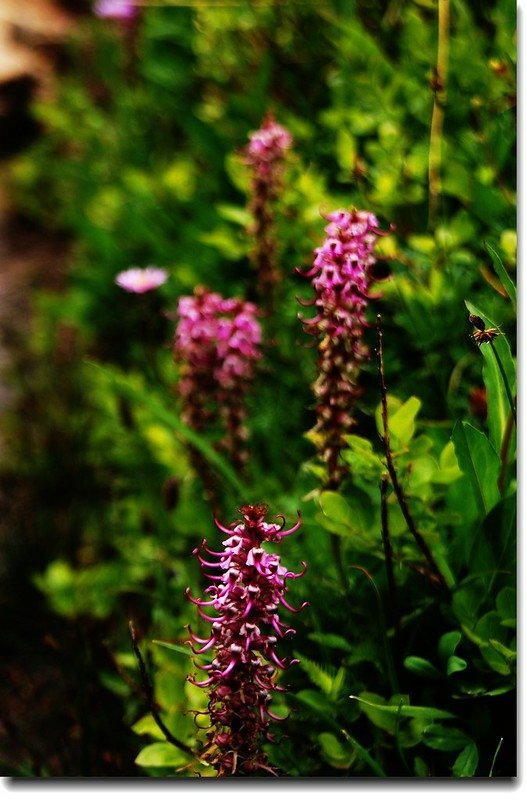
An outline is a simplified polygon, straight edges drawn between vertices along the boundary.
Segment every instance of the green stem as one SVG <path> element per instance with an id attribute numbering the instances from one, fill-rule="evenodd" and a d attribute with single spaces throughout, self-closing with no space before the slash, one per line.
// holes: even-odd
<path id="1" fill-rule="evenodd" d="M 444 116 L 444 109 L 447 94 L 446 90 L 447 82 L 449 43 L 450 11 L 450 0 L 438 0 L 438 40 L 437 59 L 433 83 L 434 93 L 434 102 L 431 125 L 429 151 L 429 221 L 431 225 L 435 219 L 441 187 L 441 151 Z"/>

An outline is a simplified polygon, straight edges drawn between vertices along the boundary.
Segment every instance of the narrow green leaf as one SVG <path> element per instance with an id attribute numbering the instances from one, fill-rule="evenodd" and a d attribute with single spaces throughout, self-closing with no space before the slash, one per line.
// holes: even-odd
<path id="1" fill-rule="evenodd" d="M 492 259 L 495 270 L 504 288 L 512 303 L 515 311 L 517 304 L 517 291 L 514 283 L 504 266 L 500 256 L 486 241 L 485 246 Z"/>
<path id="2" fill-rule="evenodd" d="M 503 437 L 511 409 L 503 377 L 499 368 L 496 357 L 490 346 L 484 344 L 479 348 L 484 361 L 483 372 L 483 378 L 487 392 L 488 422 L 490 440 L 496 451 L 499 452 L 503 441 Z M 497 337 L 493 343 L 494 348 L 500 359 L 513 396 L 516 390 L 516 368 L 511 353 L 509 344 L 505 336 L 501 335 Z M 470 313 L 480 316 L 487 327 L 498 327 L 494 321 L 472 303 L 464 301 Z"/>
<path id="3" fill-rule="evenodd" d="M 370 702 L 359 696 L 350 695 L 350 699 L 356 700 L 364 705 L 395 715 L 404 716 L 419 719 L 442 719 L 455 718 L 455 715 L 447 711 L 430 707 L 406 705 L 383 705 Z"/>
<path id="4" fill-rule="evenodd" d="M 499 493 L 497 482 L 500 470 L 500 461 L 498 455 L 485 435 L 466 422 L 457 421 L 453 431 L 452 438 L 460 467 L 470 480 L 477 506 L 484 512 L 480 515 L 484 517 L 499 500 Z"/>
<path id="5" fill-rule="evenodd" d="M 466 777 L 473 777 L 478 765 L 479 758 L 478 749 L 474 742 L 470 742 L 461 752 L 454 763 L 452 770 L 453 776 L 461 778 Z"/>

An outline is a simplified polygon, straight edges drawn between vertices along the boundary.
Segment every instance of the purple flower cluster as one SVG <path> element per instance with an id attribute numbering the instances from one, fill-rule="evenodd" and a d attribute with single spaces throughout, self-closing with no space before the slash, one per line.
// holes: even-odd
<path id="1" fill-rule="evenodd" d="M 302 319 L 305 331 L 319 339 L 319 375 L 313 387 L 317 403 L 316 407 L 317 421 L 313 434 L 322 456 L 328 467 L 328 486 L 335 489 L 342 479 L 343 469 L 339 462 L 339 456 L 344 443 L 344 438 L 355 422 L 349 411 L 360 393 L 357 383 L 357 371 L 369 352 L 361 339 L 366 323 L 365 312 L 368 302 L 368 292 L 371 281 L 370 269 L 375 262 L 373 251 L 377 238 L 380 234 L 376 217 L 371 212 L 338 210 L 327 215 L 326 238 L 322 246 L 316 249 L 313 267 L 303 276 L 310 278 L 315 292 L 315 298 L 310 304 L 315 306 L 317 314 L 309 320 Z"/>
<path id="2" fill-rule="evenodd" d="M 268 729 L 271 720 L 280 720 L 269 708 L 273 691 L 285 691 L 276 684 L 277 669 L 285 669 L 298 660 L 283 661 L 276 653 L 277 640 L 295 631 L 280 620 L 278 610 L 280 605 L 296 613 L 308 603 L 295 610 L 285 599 L 286 581 L 303 576 L 307 568 L 304 561 L 302 573 L 291 572 L 281 565 L 279 556 L 265 551 L 262 542 L 277 542 L 296 531 L 301 525 L 300 515 L 292 529 L 284 530 L 285 519 L 279 524 L 266 522 L 267 507 L 263 505 L 241 507 L 243 519 L 227 528 L 215 520 L 217 528 L 227 536 L 222 553 L 210 550 L 205 539 L 201 547 L 194 550 L 206 576 L 213 581 L 206 590 L 209 600 L 194 599 L 187 588 L 187 596 L 198 608 L 199 615 L 213 625 L 210 636 L 202 639 L 190 631 L 192 642 L 199 647 L 192 650 L 197 656 L 214 649 L 214 658 L 210 664 L 198 666 L 209 675 L 204 681 L 198 681 L 189 675 L 189 682 L 208 689 L 210 725 L 204 757 L 215 766 L 220 776 L 229 774 L 250 775 L 262 770 L 272 771 L 262 750 L 263 740 L 273 741 Z M 219 615 L 214 617 L 203 611 L 208 606 Z"/>
<path id="3" fill-rule="evenodd" d="M 129 0 L 99 0 L 95 3 L 94 10 L 95 15 L 101 18 L 111 19 L 124 24 L 132 23 L 136 18 L 139 12 L 137 6 Z"/>
<path id="4" fill-rule="evenodd" d="M 288 130 L 275 121 L 272 115 L 268 115 L 263 122 L 262 127 L 250 135 L 246 153 L 247 162 L 253 166 L 255 172 L 262 176 L 269 176 L 275 167 L 284 157 L 286 152 L 292 145 L 292 136 Z"/>
<path id="5" fill-rule="evenodd" d="M 198 288 L 193 295 L 180 298 L 178 308 L 178 322 L 175 335 L 174 356 L 181 365 L 181 375 L 178 388 L 183 402 L 183 421 L 197 431 L 219 424 L 223 426 L 223 437 L 219 446 L 229 454 L 234 465 L 242 466 L 246 459 L 245 444 L 247 433 L 245 426 L 245 397 L 254 376 L 256 362 L 261 358 L 261 330 L 255 305 L 238 299 L 225 299 L 221 295 Z"/>
<path id="6" fill-rule="evenodd" d="M 249 232 L 254 238 L 254 244 L 250 255 L 258 276 L 258 289 L 260 297 L 265 301 L 269 312 L 273 308 L 275 288 L 281 276 L 277 263 L 277 244 L 274 226 L 273 203 L 279 196 L 282 183 L 281 179 L 286 151 L 292 146 L 292 136 L 284 127 L 277 123 L 272 115 L 267 115 L 260 129 L 251 134 L 248 144 L 244 152 L 246 163 L 250 166 L 252 174 L 251 199 L 248 207 L 254 221 Z"/>

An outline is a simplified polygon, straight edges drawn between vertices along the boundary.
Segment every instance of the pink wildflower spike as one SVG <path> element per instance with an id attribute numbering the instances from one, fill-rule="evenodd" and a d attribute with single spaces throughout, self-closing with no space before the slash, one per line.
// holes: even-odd
<path id="1" fill-rule="evenodd" d="M 254 237 L 254 246 L 250 254 L 251 260 L 257 272 L 259 295 L 266 304 L 268 312 L 272 312 L 276 286 L 282 277 L 277 262 L 277 245 L 274 216 L 274 205 L 280 194 L 282 186 L 282 175 L 287 151 L 292 145 L 292 137 L 288 130 L 276 122 L 272 114 L 267 114 L 263 121 L 260 129 L 250 134 L 248 145 L 244 148 L 244 158 L 252 173 L 251 194 L 249 209 L 254 221 L 248 232 Z"/>
<path id="2" fill-rule="evenodd" d="M 361 365 L 368 356 L 368 350 L 361 339 L 366 324 L 365 311 L 370 297 L 371 269 L 375 262 L 373 251 L 380 232 L 377 218 L 371 212 L 354 210 L 338 210 L 327 215 L 326 238 L 322 245 L 314 251 L 314 264 L 308 271 L 301 274 L 310 279 L 315 292 L 314 304 L 317 315 L 310 319 L 300 317 L 305 332 L 317 338 L 319 355 L 318 362 L 319 375 L 313 386 L 316 402 L 317 422 L 312 432 L 322 458 L 327 464 L 327 476 L 326 488 L 338 488 L 346 469 L 338 462 L 345 438 L 356 423 L 350 412 L 360 394 L 357 377 Z"/>
<path id="3" fill-rule="evenodd" d="M 196 431 L 201 432 L 209 428 L 218 430 L 221 437 L 216 446 L 227 452 L 234 466 L 242 469 L 247 459 L 247 439 L 245 399 L 254 377 L 257 363 L 261 358 L 261 329 L 257 318 L 258 312 L 255 304 L 231 298 L 226 299 L 216 293 L 198 287 L 192 296 L 181 297 L 178 306 L 178 319 L 174 343 L 174 358 L 182 366 L 178 388 L 183 404 L 183 421 Z M 209 494 L 209 499 L 214 500 L 214 481 L 208 467 L 199 454 L 193 451 L 194 463 Z M 233 530 L 224 530 L 229 536 Z"/>
<path id="4" fill-rule="evenodd" d="M 296 631 L 279 620 L 278 607 L 284 604 L 284 595 L 287 591 L 286 580 L 304 574 L 307 565 L 302 561 L 303 573 L 294 573 L 281 566 L 279 557 L 263 549 L 262 543 L 279 541 L 282 536 L 298 529 L 301 519 L 287 532 L 282 531 L 286 521 L 280 515 L 281 525 L 265 522 L 267 507 L 263 505 L 241 507 L 242 521 L 228 528 L 215 519 L 216 527 L 230 537 L 224 541 L 225 552 L 218 554 L 218 569 L 222 570 L 220 583 L 211 603 L 220 617 L 214 619 L 205 615 L 200 606 L 209 602 L 196 600 L 187 592 L 189 599 L 197 606 L 199 615 L 213 623 L 210 638 L 202 639 L 190 632 L 192 641 L 202 646 L 198 651 L 188 642 L 195 654 L 203 653 L 214 647 L 214 657 L 209 665 L 195 665 L 208 672 L 209 678 L 198 682 L 193 675 L 188 678 L 194 685 L 209 689 L 208 709 L 211 723 L 205 750 L 207 760 L 215 766 L 219 775 L 233 774 L 250 775 L 270 768 L 262 749 L 263 740 L 269 739 L 268 728 L 271 720 L 280 719 L 269 710 L 272 697 L 271 692 L 286 690 L 276 684 L 276 674 L 299 661 L 280 658 L 275 649 L 279 639 Z"/>
<path id="5" fill-rule="evenodd" d="M 145 268 L 133 267 L 118 274 L 115 279 L 115 283 L 127 292 L 137 294 L 142 294 L 149 292 L 158 288 L 168 280 L 168 273 L 163 269 L 151 266 Z"/>

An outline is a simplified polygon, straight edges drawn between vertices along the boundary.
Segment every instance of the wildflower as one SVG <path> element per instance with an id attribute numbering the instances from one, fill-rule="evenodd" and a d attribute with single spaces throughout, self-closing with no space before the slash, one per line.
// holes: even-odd
<path id="1" fill-rule="evenodd" d="M 267 307 L 271 312 L 273 305 L 275 288 L 281 276 L 277 263 L 277 244 L 274 226 L 273 204 L 279 196 L 281 188 L 281 179 L 285 155 L 292 144 L 291 134 L 284 127 L 277 123 L 272 115 L 268 114 L 264 120 L 261 128 L 252 134 L 244 152 L 246 163 L 250 166 L 252 174 L 251 197 L 249 209 L 253 218 L 253 224 L 249 231 L 254 238 L 254 246 L 250 255 L 258 276 L 258 289 L 260 297 L 266 301 Z"/>
<path id="2" fill-rule="evenodd" d="M 257 318 L 257 310 L 254 304 L 236 299 L 225 299 L 220 295 L 198 287 L 193 295 L 180 298 L 178 309 L 178 323 L 175 334 L 174 357 L 182 364 L 179 392 L 183 402 L 183 421 L 198 432 L 219 422 L 223 437 L 218 445 L 230 455 L 234 465 L 242 466 L 246 459 L 245 443 L 248 435 L 245 425 L 245 398 L 254 376 L 256 362 L 260 359 L 261 330 Z"/>
<path id="3" fill-rule="evenodd" d="M 208 689 L 210 725 L 204 757 L 215 766 L 220 776 L 228 774 L 248 775 L 263 770 L 273 772 L 262 749 L 265 740 L 274 741 L 268 730 L 271 720 L 281 720 L 269 709 L 273 691 L 286 691 L 276 683 L 278 671 L 299 662 L 296 658 L 287 662 L 276 654 L 277 641 L 287 634 L 294 634 L 295 630 L 280 620 L 279 605 L 293 612 L 299 612 L 307 603 L 295 610 L 284 598 L 287 591 L 286 580 L 304 576 L 307 566 L 304 561 L 302 572 L 294 573 L 281 565 L 279 556 L 267 552 L 262 546 L 263 542 L 277 543 L 300 528 L 300 514 L 295 525 L 284 531 L 285 518 L 280 524 L 266 522 L 267 507 L 263 505 L 241 507 L 242 520 L 225 527 L 215 519 L 216 527 L 227 536 L 222 553 L 208 549 L 206 540 L 194 552 L 212 583 L 206 590 L 208 600 L 194 599 L 187 588 L 187 596 L 198 608 L 199 616 L 213 624 L 208 638 L 201 638 L 190 631 L 192 651 L 196 654 L 202 654 L 212 650 L 215 654 L 210 664 L 198 667 L 208 674 L 202 682 L 189 675 L 189 682 Z M 219 615 L 215 617 L 209 615 L 208 607 Z"/>
<path id="4" fill-rule="evenodd" d="M 136 5 L 128 0 L 99 0 L 95 3 L 94 10 L 95 15 L 101 18 L 111 19 L 118 22 L 125 23 L 129 23 L 134 21 L 138 14 L 138 9 Z"/>
<path id="5" fill-rule="evenodd" d="M 152 266 L 144 268 L 133 267 L 118 274 L 115 279 L 115 283 L 129 293 L 142 294 L 156 289 L 167 281 L 168 277 L 168 273 L 163 269 Z"/>
<path id="6" fill-rule="evenodd" d="M 316 402 L 317 422 L 312 434 L 328 467 L 328 485 L 336 489 L 343 476 L 343 467 L 338 463 L 345 436 L 356 423 L 350 412 L 360 392 L 357 382 L 357 372 L 369 351 L 361 339 L 366 324 L 365 312 L 369 297 L 368 293 L 371 281 L 370 269 L 375 262 L 373 251 L 379 231 L 377 218 L 369 212 L 339 210 L 327 215 L 326 238 L 321 247 L 316 249 L 313 267 L 304 276 L 312 279 L 315 297 L 311 303 L 316 309 L 316 316 L 307 320 L 301 318 L 306 332 L 318 338 L 318 363 L 319 375 L 313 386 Z"/>

